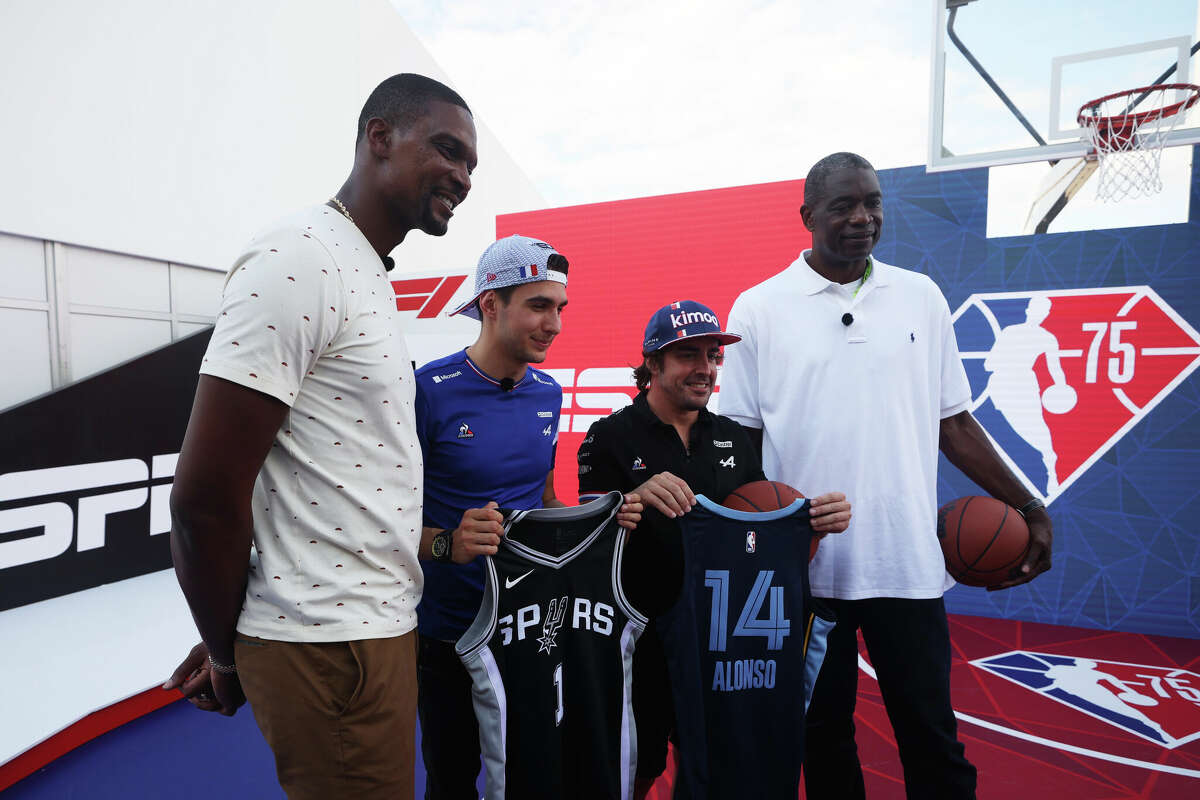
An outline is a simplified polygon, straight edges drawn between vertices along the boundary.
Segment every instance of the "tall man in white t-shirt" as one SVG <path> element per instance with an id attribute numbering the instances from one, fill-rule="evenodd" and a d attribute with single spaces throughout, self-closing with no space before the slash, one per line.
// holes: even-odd
<path id="1" fill-rule="evenodd" d="M 1007 469 L 968 410 L 971 398 L 944 296 L 926 275 L 879 263 L 870 255 L 883 227 L 882 195 L 875 171 L 863 157 L 839 152 L 817 162 L 807 177 L 801 214 L 814 245 L 785 270 L 741 294 L 730 313 L 729 327 L 743 335 L 742 343 L 729 350 L 722 379 L 721 412 L 760 433 L 765 474 L 814 495 L 836 486 L 854 503 L 854 516 L 845 535 L 826 539 L 809 569 L 813 594 L 827 599 L 839 617 L 807 716 L 805 775 L 809 800 L 865 796 L 854 736 L 853 717 L 857 678 L 856 629 L 862 632 L 897 739 L 909 798 L 973 798 L 976 775 L 957 738 L 949 690 L 950 646 L 942 593 L 951 585 L 935 534 L 937 450 L 988 492 L 1023 512 L 1034 540 L 1028 557 L 998 589 L 1025 583 L 1050 567 L 1051 523 L 1044 509 Z"/>
<path id="2" fill-rule="evenodd" d="M 421 540 L 423 463 L 415 427 L 413 371 L 389 281 L 390 253 L 412 229 L 442 236 L 457 205 L 467 197 L 476 160 L 476 133 L 471 114 L 461 96 L 423 75 L 402 74 L 387 79 L 373 91 L 361 112 L 352 174 L 330 201 L 295 214 L 256 236 L 230 271 L 202 372 L 172 489 L 172 549 L 177 574 L 203 641 L 166 685 L 181 686 L 199 707 L 231 715 L 247 699 L 273 752 L 280 782 L 291 798 L 413 796 L 416 607 L 423 587 L 417 552 Z"/>

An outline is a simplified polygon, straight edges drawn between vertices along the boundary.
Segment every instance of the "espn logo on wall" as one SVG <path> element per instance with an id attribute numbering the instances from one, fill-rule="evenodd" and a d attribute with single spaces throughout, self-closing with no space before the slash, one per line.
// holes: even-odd
<path id="1" fill-rule="evenodd" d="M 77 552 L 103 548 L 106 543 L 106 523 L 109 515 L 142 508 L 149 501 L 149 522 L 146 533 L 151 536 L 169 532 L 171 525 L 169 498 L 172 482 L 151 484 L 151 479 L 173 478 L 178 453 L 154 456 L 150 465 L 140 459 L 133 458 L 6 473 L 0 476 L 0 503 L 22 502 L 28 504 L 0 509 L 0 532 L 41 531 L 33 535 L 14 539 L 0 539 L 0 570 L 54 558 L 63 554 L 74 544 Z"/>
<path id="2" fill-rule="evenodd" d="M 212 331 L 207 329 L 117 367 L 0 413 L 0 508 L 0 611 L 171 568 L 170 521 L 169 498 L 178 456 L 198 380 L 197 370 Z"/>

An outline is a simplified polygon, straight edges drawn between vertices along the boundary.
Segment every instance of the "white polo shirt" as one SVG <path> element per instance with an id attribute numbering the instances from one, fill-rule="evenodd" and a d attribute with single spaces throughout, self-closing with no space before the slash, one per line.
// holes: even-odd
<path id="1" fill-rule="evenodd" d="M 852 504 L 852 520 L 846 533 L 825 537 L 809 569 L 814 595 L 846 599 L 877 597 L 935 598 L 951 585 L 936 536 L 936 476 L 940 420 L 970 408 L 970 390 L 957 348 L 948 306 L 939 289 L 927 276 L 874 261 L 870 274 L 856 294 L 857 282 L 843 286 L 826 280 L 806 264 L 807 251 L 784 271 L 740 294 L 730 314 L 728 329 L 745 337 L 728 348 L 721 378 L 720 411 L 743 425 L 764 429 L 764 471 L 769 478 L 787 483 L 811 497 L 830 491 L 843 491 Z M 853 315 L 852 324 L 842 324 L 845 313 Z"/>
<path id="2" fill-rule="evenodd" d="M 237 629 L 244 634 L 283 641 L 326 642 L 398 636 L 414 629 L 423 582 L 417 558 L 422 516 L 422 456 L 415 428 L 413 368 L 402 332 L 394 294 L 382 262 L 358 228 L 332 208 L 317 205 L 256 236 L 227 276 L 220 313 L 200 371 L 268 394 L 290 407 L 256 482 L 253 498 L 254 548 L 250 555 L 248 589 Z"/>

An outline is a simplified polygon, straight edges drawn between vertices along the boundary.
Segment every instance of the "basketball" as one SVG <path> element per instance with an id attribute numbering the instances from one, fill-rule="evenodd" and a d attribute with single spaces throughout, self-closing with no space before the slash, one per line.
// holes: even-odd
<path id="1" fill-rule="evenodd" d="M 1042 393 L 1042 404 L 1045 410 L 1052 414 L 1065 414 L 1074 408 L 1077 402 L 1077 393 L 1072 387 L 1066 384 L 1053 384 Z"/>
<path id="2" fill-rule="evenodd" d="M 722 503 L 725 507 L 740 511 L 761 512 L 776 510 L 786 507 L 795 499 L 805 497 L 802 493 L 788 485 L 772 481 L 756 481 L 744 485 L 733 491 Z M 809 562 L 815 556 L 820 540 L 825 534 L 814 534 L 810 547 Z"/>
<path id="3" fill-rule="evenodd" d="M 952 500 L 938 510 L 937 534 L 943 553 L 947 570 L 956 581 L 970 586 L 985 587 L 995 585 L 1007 580 L 1012 569 L 1020 565 L 1028 552 L 1030 541 L 1029 532 L 1024 520 L 1015 509 L 996 499 L 984 496 L 969 496 Z"/>

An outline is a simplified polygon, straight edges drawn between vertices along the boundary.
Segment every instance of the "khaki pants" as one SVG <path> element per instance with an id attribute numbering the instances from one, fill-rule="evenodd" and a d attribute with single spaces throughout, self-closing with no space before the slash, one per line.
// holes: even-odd
<path id="1" fill-rule="evenodd" d="M 331 798 L 412 798 L 414 793 L 416 678 L 415 631 L 399 637 L 331 643 L 294 643 L 237 635 L 235 654 L 241 683 L 257 723 L 274 754 L 279 782 L 291 800 L 327 800 Z"/>

